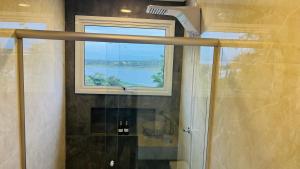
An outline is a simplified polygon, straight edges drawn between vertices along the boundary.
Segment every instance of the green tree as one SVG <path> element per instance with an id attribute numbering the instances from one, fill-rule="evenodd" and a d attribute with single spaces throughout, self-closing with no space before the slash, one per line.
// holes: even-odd
<path id="1" fill-rule="evenodd" d="M 107 78 L 103 74 L 99 73 L 95 73 L 94 75 L 90 75 L 86 76 L 85 81 L 85 85 L 90 86 L 122 86 L 122 84 L 121 80 L 115 77 L 116 76 L 111 76 Z"/>
<path id="2" fill-rule="evenodd" d="M 160 71 L 160 72 L 157 73 L 151 76 L 153 80 L 153 82 L 157 83 L 157 87 L 163 87 L 164 85 L 164 68 L 162 67 Z"/>
<path id="3" fill-rule="evenodd" d="M 109 87 L 110 86 L 122 86 L 122 84 L 121 80 L 115 77 L 116 76 L 111 76 L 109 77 L 108 77 L 106 81 L 107 81 Z"/>
<path id="4" fill-rule="evenodd" d="M 99 73 L 95 73 L 95 74 L 91 76 L 92 75 L 88 76 L 90 78 L 94 85 L 99 86 L 103 86 L 105 83 L 106 82 L 105 77 L 103 74 Z"/>
<path id="5" fill-rule="evenodd" d="M 153 80 L 153 82 L 157 83 L 157 87 L 163 87 L 164 85 L 164 55 L 159 56 L 161 57 L 160 63 L 161 62 L 160 66 L 162 67 L 159 72 L 151 76 Z"/>

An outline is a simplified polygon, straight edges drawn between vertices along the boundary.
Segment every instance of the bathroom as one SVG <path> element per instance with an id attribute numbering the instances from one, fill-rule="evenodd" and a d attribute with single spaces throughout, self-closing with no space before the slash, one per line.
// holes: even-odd
<path id="1" fill-rule="evenodd" d="M 116 0 L 0 0 L 0 169 L 185 169 L 300 169 L 300 33 L 300 1 L 295 0 Z"/>

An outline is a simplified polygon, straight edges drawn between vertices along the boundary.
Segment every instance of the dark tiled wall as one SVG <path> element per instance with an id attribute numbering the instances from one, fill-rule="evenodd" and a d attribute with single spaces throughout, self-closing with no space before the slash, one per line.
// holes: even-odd
<path id="1" fill-rule="evenodd" d="M 100 157 L 104 157 L 107 148 L 108 138 L 93 136 L 91 132 L 91 108 L 130 108 L 153 109 L 158 113 L 162 113 L 171 118 L 174 123 L 178 124 L 180 95 L 181 70 L 183 49 L 181 46 L 175 46 L 173 72 L 173 89 L 171 97 L 159 96 L 135 96 L 113 95 L 75 94 L 75 43 L 71 41 L 66 43 L 66 103 L 67 109 L 66 130 L 67 138 L 66 136 L 67 152 L 66 156 L 67 160 L 66 167 L 70 169 L 77 168 L 84 168 L 88 169 L 97 168 L 104 168 L 105 159 Z M 147 0 L 66 0 L 66 16 L 66 31 L 75 31 L 75 15 L 106 16 L 140 18 L 163 19 L 175 19 L 167 16 L 161 16 L 149 15 L 145 13 L 147 5 L 151 4 L 166 5 L 185 5 L 182 3 L 158 2 Z M 183 36 L 184 31 L 180 24 L 176 20 L 176 36 Z M 121 13 L 120 9 L 125 7 L 132 9 L 133 13 L 127 14 Z M 104 150 L 102 151 L 95 151 L 97 150 Z"/>

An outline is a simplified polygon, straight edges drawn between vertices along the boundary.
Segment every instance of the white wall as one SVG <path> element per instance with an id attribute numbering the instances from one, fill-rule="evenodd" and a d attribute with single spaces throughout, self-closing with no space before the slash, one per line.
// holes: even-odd
<path id="1" fill-rule="evenodd" d="M 32 40 L 24 40 L 24 47 L 25 81 L 26 132 L 27 164 L 27 169 L 57 169 L 64 168 L 65 154 L 65 108 L 64 75 L 64 42 L 60 41 Z M 18 95 L 17 90 L 17 82 L 16 61 L 17 57 L 16 50 L 16 42 L 12 31 L 5 31 L 1 28 L 21 28 L 36 29 L 59 30 L 64 30 L 64 0 L 49 0 L 45 1 L 31 0 L 26 1 L 16 0 L 1 0 L 0 5 L 0 44 L 0 135 L 0 169 L 17 169 L 21 167 L 20 160 L 19 125 Z"/>

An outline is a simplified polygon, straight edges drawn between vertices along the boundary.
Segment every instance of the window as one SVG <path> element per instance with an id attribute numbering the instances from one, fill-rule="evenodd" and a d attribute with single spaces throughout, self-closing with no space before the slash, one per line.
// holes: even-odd
<path id="1" fill-rule="evenodd" d="M 170 96 L 172 89 L 173 50 L 173 45 L 147 44 L 119 43 L 111 42 L 93 42 L 87 41 L 85 42 L 76 42 L 75 67 L 75 89 L 76 93 L 105 94 L 119 94 L 142 95 L 163 95 Z M 175 25 L 174 21 L 166 20 L 139 19 L 106 17 L 81 16 L 76 16 L 76 32 L 111 34 L 150 36 L 174 36 L 174 29 Z"/>

